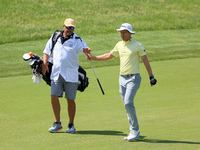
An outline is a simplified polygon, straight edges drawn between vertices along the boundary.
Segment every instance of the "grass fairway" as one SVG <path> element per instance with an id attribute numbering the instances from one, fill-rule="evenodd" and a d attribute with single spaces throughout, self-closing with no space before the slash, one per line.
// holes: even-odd
<path id="1" fill-rule="evenodd" d="M 132 142 L 123 141 L 123 137 L 129 132 L 129 127 L 125 111 L 118 90 L 118 76 L 119 68 L 118 66 L 99 68 L 95 69 L 106 95 L 102 95 L 97 83 L 92 69 L 87 70 L 90 82 L 89 86 L 84 93 L 78 92 L 76 101 L 77 107 L 77 111 L 75 119 L 75 124 L 78 132 L 75 134 L 70 134 L 64 133 L 67 128 L 68 119 L 67 114 L 67 105 L 65 99 L 61 99 L 62 110 L 61 111 L 61 116 L 64 129 L 62 132 L 54 134 L 48 133 L 48 129 L 52 124 L 54 120 L 53 114 L 51 109 L 49 92 L 50 88 L 43 82 L 39 84 L 33 84 L 30 76 L 22 76 L 16 77 L 0 78 L 0 122 L 1 126 L 0 131 L 0 149 L 5 150 L 16 150 L 63 149 L 84 150 L 93 149 L 116 149 L 158 150 L 162 149 L 171 150 L 179 149 L 177 150 L 200 149 L 200 130 L 199 132 L 200 121 L 199 117 L 200 111 L 200 103 L 199 99 L 200 95 L 200 71 L 199 67 L 200 63 L 200 58 L 192 58 L 188 59 L 151 62 L 155 76 L 158 80 L 158 84 L 154 87 L 150 87 L 148 76 L 142 63 L 141 68 L 142 84 L 135 98 L 135 103 L 140 126 L 140 141 Z"/>
<path id="2" fill-rule="evenodd" d="M 132 37 L 139 41 L 144 45 L 147 52 L 148 57 L 150 61 L 156 61 L 172 59 L 178 59 L 189 58 L 200 57 L 200 39 L 199 41 L 200 30 L 180 30 L 182 31 L 174 30 L 167 31 L 157 31 L 151 32 L 153 31 L 138 32 Z M 3 77 L 12 76 L 29 75 L 31 72 L 30 67 L 27 62 L 22 59 L 23 54 L 31 51 L 43 57 L 43 51 L 45 46 L 48 39 L 45 40 L 31 41 L 14 43 L 0 44 L 0 78 Z M 117 42 L 121 40 L 120 35 L 115 31 L 113 34 L 96 36 L 90 35 L 81 36 L 92 50 L 92 55 L 99 55 L 110 52 L 114 47 Z M 119 64 L 119 59 L 116 58 L 105 62 L 99 61 L 92 62 L 97 67 L 99 67 L 115 65 Z M 80 65 L 84 68 L 91 68 L 90 64 L 87 61 L 84 55 L 80 54 Z"/>
<path id="3" fill-rule="evenodd" d="M 0 7 L 1 11 L 0 26 L 0 119 L 0 150 L 53 150 L 57 149 L 88 150 L 92 149 L 107 150 L 127 150 L 131 149 L 144 150 L 186 150 L 190 149 L 193 150 L 200 149 L 200 121 L 199 117 L 200 111 L 200 85 L 200 44 L 199 37 L 200 17 L 199 0 L 170 0 L 166 1 L 150 0 L 131 1 L 119 0 L 79 0 L 73 1 L 67 0 L 16 0 L 12 1 L 4 0 L 0 0 Z M 48 39 L 54 31 L 58 29 L 62 30 L 62 24 L 64 19 L 69 17 L 73 18 L 76 23 L 75 33 L 82 37 L 89 47 L 93 49 L 93 54 L 97 55 L 109 52 L 121 38 L 115 29 L 119 27 L 122 23 L 127 22 L 133 25 L 133 30 L 137 32 L 133 37 L 144 45 L 153 69 L 156 78 L 159 81 L 155 87 L 150 87 L 148 76 L 143 64 L 141 66 L 142 84 L 135 98 L 135 102 L 141 133 L 139 141 L 133 142 L 122 141 L 129 132 L 129 127 L 124 107 L 119 92 L 118 86 L 119 62 L 117 58 L 104 62 L 92 62 L 106 95 L 102 95 L 94 74 L 89 63 L 84 56 L 80 56 L 80 64 L 83 68 L 87 68 L 90 83 L 86 91 L 82 93 L 78 92 L 76 101 L 77 107 L 77 111 L 75 119 L 75 125 L 77 129 L 77 134 L 69 134 L 65 133 L 68 124 L 67 103 L 65 99 L 61 99 L 61 116 L 64 129 L 62 132 L 54 134 L 49 133 L 48 129 L 52 124 L 54 120 L 50 102 L 50 87 L 43 82 L 39 84 L 33 84 L 31 77 L 31 70 L 27 63 L 22 58 L 23 54 L 31 51 L 42 56 L 42 52 Z"/>

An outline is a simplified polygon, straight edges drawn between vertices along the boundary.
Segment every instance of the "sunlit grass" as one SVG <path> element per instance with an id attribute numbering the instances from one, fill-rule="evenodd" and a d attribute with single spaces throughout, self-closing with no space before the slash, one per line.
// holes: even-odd
<path id="1" fill-rule="evenodd" d="M 133 25 L 133 29 L 137 31 L 164 30 L 197 29 L 200 27 L 199 20 L 200 9 L 199 8 L 200 2 L 197 0 L 192 1 L 188 0 L 183 1 L 179 0 L 175 1 L 173 0 L 163 1 L 151 0 L 153 1 L 146 0 L 136 1 L 114 0 L 109 1 L 105 0 L 88 0 L 84 1 L 80 0 L 75 1 L 63 0 L 53 1 L 55 0 L 17 0 L 13 1 L 1 0 L 0 2 L 1 16 L 0 20 L 1 30 L 0 35 L 1 43 L 35 40 L 48 38 L 52 33 L 54 31 L 58 29 L 62 30 L 62 25 L 65 19 L 69 17 L 73 18 L 76 22 L 76 31 L 78 34 L 89 35 L 110 34 L 115 32 L 115 29 L 119 27 L 122 23 L 127 22 L 131 23 Z"/>

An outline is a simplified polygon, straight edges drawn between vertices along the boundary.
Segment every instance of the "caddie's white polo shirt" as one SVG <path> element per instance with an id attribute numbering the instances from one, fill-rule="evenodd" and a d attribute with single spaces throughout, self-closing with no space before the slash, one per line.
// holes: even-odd
<path id="1" fill-rule="evenodd" d="M 74 32 L 73 38 L 70 39 L 66 41 L 62 44 L 61 41 L 61 37 L 59 37 L 54 47 L 53 52 L 53 65 L 51 75 L 51 80 L 57 80 L 59 76 L 59 74 L 68 82 L 78 82 L 78 77 L 79 59 L 79 52 L 81 52 L 85 55 L 82 51 L 84 44 L 84 47 L 88 47 L 85 42 L 81 39 L 77 39 L 74 37 L 78 37 Z M 43 52 L 44 53 L 50 56 L 51 55 L 52 39 L 52 35 L 51 37 L 47 43 L 45 48 Z"/>
<path id="2" fill-rule="evenodd" d="M 116 57 L 120 56 L 120 73 L 121 75 L 134 74 L 138 74 L 140 72 L 139 69 L 139 64 L 140 56 L 146 55 L 146 53 L 144 47 L 141 43 L 137 41 L 132 38 L 130 40 L 125 42 L 126 41 L 121 41 L 116 44 L 114 48 L 110 53 Z"/>

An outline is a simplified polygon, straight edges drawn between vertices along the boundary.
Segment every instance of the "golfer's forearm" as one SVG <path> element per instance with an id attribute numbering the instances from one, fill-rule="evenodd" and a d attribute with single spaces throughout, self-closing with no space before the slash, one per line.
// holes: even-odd
<path id="1" fill-rule="evenodd" d="M 143 56 L 142 55 L 142 59 L 147 71 L 149 75 L 149 76 L 153 75 L 151 67 L 147 57 L 145 56 L 147 55 Z"/>
<path id="2" fill-rule="evenodd" d="M 113 58 L 114 56 L 112 54 L 108 53 L 105 54 L 97 56 L 93 56 L 92 59 L 93 60 L 108 60 Z"/>
<path id="3" fill-rule="evenodd" d="M 150 62 L 146 63 L 145 62 L 145 66 L 147 71 L 149 75 L 149 76 L 153 75 L 151 67 L 149 63 Z"/>

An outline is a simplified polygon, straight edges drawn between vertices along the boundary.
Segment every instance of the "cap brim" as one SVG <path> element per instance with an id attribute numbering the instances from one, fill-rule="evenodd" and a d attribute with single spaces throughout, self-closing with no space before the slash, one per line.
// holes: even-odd
<path id="1" fill-rule="evenodd" d="M 119 32 L 125 30 L 129 31 L 131 34 L 135 34 L 137 32 L 129 30 L 126 28 L 119 28 L 121 29 L 116 29 L 118 33 Z"/>
<path id="2" fill-rule="evenodd" d="M 75 27 L 75 25 L 71 24 L 63 24 L 66 26 Z"/>

